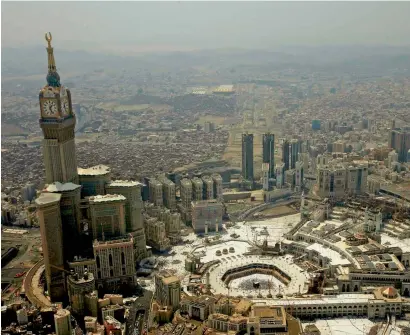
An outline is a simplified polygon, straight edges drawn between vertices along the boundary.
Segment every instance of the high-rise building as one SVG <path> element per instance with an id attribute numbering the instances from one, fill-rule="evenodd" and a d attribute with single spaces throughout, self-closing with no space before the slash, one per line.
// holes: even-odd
<path id="1" fill-rule="evenodd" d="M 106 186 L 107 193 L 121 195 L 125 197 L 125 218 L 126 232 L 131 233 L 134 240 L 134 248 L 136 260 L 140 260 L 145 257 L 146 251 L 146 240 L 144 228 L 142 212 L 143 206 L 141 194 L 141 190 L 142 184 L 135 181 L 127 181 L 117 180 L 110 183 Z"/>
<path id="2" fill-rule="evenodd" d="M 192 226 L 196 234 L 197 233 L 203 233 L 207 234 L 208 232 L 215 231 L 217 232 L 222 230 L 223 207 L 222 203 L 215 200 L 206 200 L 202 201 L 192 201 Z"/>
<path id="3" fill-rule="evenodd" d="M 36 189 L 34 184 L 27 184 L 22 188 L 21 193 L 23 201 L 30 201 L 30 202 L 35 198 L 36 194 Z"/>
<path id="4" fill-rule="evenodd" d="M 48 57 L 48 64 L 47 85 L 40 90 L 39 97 L 41 115 L 39 122 L 43 132 L 44 137 L 43 142 L 43 152 L 46 176 L 46 183 L 52 183 L 57 181 L 62 183 L 71 182 L 78 184 L 77 162 L 75 148 L 75 130 L 76 118 L 72 108 L 71 95 L 70 90 L 61 85 L 60 81 L 60 77 L 57 71 L 54 56 L 53 49 L 51 46 L 52 35 L 49 33 L 45 35 L 48 43 L 47 51 Z"/>
<path id="5" fill-rule="evenodd" d="M 154 204 L 156 206 L 163 206 L 163 194 L 162 183 L 157 180 L 158 179 L 151 178 L 149 181 L 149 198 L 150 202 Z"/>
<path id="6" fill-rule="evenodd" d="M 149 217 L 144 220 L 145 226 L 145 230 L 147 239 L 147 243 L 153 248 L 158 251 L 161 252 L 168 250 L 171 246 L 171 241 L 167 236 L 166 227 L 166 223 L 160 220 L 156 217 Z"/>
<path id="7" fill-rule="evenodd" d="M 254 160 L 253 155 L 253 134 L 251 134 L 245 133 L 247 134 L 242 134 L 242 175 L 244 179 L 249 180 L 253 180 L 254 178 L 253 161 Z"/>
<path id="8" fill-rule="evenodd" d="M 52 301 L 63 301 L 65 294 L 65 282 L 63 273 L 64 269 L 63 238 L 62 226 L 60 210 L 60 206 L 61 194 L 55 193 L 42 193 L 36 200 L 38 220 L 39 219 L 43 255 L 45 267 L 45 274 L 48 292 Z"/>
<path id="9" fill-rule="evenodd" d="M 213 194 L 214 194 L 214 198 L 220 201 L 224 200 L 223 199 L 223 182 L 222 178 L 219 174 L 216 173 L 212 174 L 212 175 L 214 191 Z"/>
<path id="10" fill-rule="evenodd" d="M 275 162 L 274 158 L 275 152 L 275 140 L 274 134 L 268 133 L 264 134 L 263 135 L 263 156 L 262 154 L 263 163 L 268 163 L 269 165 L 269 178 L 274 178 L 274 172 Z"/>
<path id="11" fill-rule="evenodd" d="M 172 210 L 176 209 L 176 188 L 175 183 L 166 177 L 165 176 L 161 176 L 160 178 L 159 176 L 159 180 L 162 184 L 163 190 L 163 203 L 165 207 Z"/>
<path id="12" fill-rule="evenodd" d="M 175 276 L 164 273 L 159 274 L 155 275 L 155 298 L 161 305 L 166 306 L 170 306 L 175 310 L 179 308 L 180 299 L 181 293 L 181 282 L 179 278 Z"/>
<path id="13" fill-rule="evenodd" d="M 303 185 L 304 175 L 304 164 L 302 161 L 298 161 L 296 162 L 295 173 L 295 186 L 298 191 L 300 191 Z"/>
<path id="14" fill-rule="evenodd" d="M 46 191 L 52 193 L 57 193 L 61 194 L 60 208 L 62 227 L 63 240 L 64 260 L 67 261 L 71 261 L 76 254 L 78 246 L 72 241 L 77 241 L 83 228 L 81 226 L 81 211 L 80 207 L 81 193 L 81 186 L 71 183 L 62 184 L 58 182 L 56 182 L 47 186 Z"/>
<path id="15" fill-rule="evenodd" d="M 111 178 L 111 170 L 108 166 L 102 165 L 98 165 L 88 168 L 78 168 L 79 182 L 81 186 L 81 195 L 83 198 L 88 196 L 103 195 L 105 194 L 105 186 L 110 182 Z"/>
<path id="16" fill-rule="evenodd" d="M 299 154 L 301 151 L 302 141 L 301 141 L 297 139 L 293 139 L 290 144 L 291 152 L 291 162 L 290 166 L 292 170 L 293 169 L 296 167 L 296 163 L 298 159 Z"/>
<path id="17" fill-rule="evenodd" d="M 89 198 L 89 208 L 91 223 L 90 221 L 91 227 L 88 228 L 91 232 L 92 239 L 104 240 L 106 238 L 122 236 L 126 233 L 125 216 L 125 208 L 126 198 L 122 195 L 114 195 L 108 194 L 103 196 L 99 195 L 95 196 Z"/>
<path id="18" fill-rule="evenodd" d="M 329 198 L 331 197 L 336 198 L 340 198 L 345 195 L 346 185 L 346 176 L 347 172 L 344 166 L 334 165 L 336 166 L 318 166 L 317 171 L 317 179 L 318 195 L 323 198 Z"/>
<path id="19" fill-rule="evenodd" d="M 182 206 L 186 208 L 189 208 L 191 204 L 192 198 L 192 184 L 190 180 L 186 178 L 185 178 L 181 180 L 180 187 L 180 195 Z"/>
<path id="20" fill-rule="evenodd" d="M 203 199 L 206 200 L 210 200 L 214 198 L 214 189 L 213 180 L 210 176 L 206 176 L 206 175 L 202 177 L 203 185 Z"/>
<path id="21" fill-rule="evenodd" d="M 126 235 L 121 237 L 115 238 L 108 241 L 94 241 L 93 245 L 93 249 L 97 270 L 97 277 L 95 278 L 97 287 L 105 285 L 112 285 L 117 287 L 122 283 L 135 284 L 135 269 L 134 246 L 132 235 Z"/>
<path id="22" fill-rule="evenodd" d="M 382 217 L 382 213 L 379 208 L 378 210 L 366 208 L 365 213 L 364 228 L 366 232 L 379 232 L 383 226 Z"/>
<path id="23" fill-rule="evenodd" d="M 406 127 L 404 128 L 396 128 L 390 131 L 389 142 L 389 147 L 396 150 L 396 151 L 398 155 L 398 161 L 401 162 L 408 162 L 407 158 L 408 152 L 410 149 L 410 127 Z"/>
<path id="24" fill-rule="evenodd" d="M 73 311 L 78 315 L 85 315 L 85 295 L 93 292 L 95 288 L 95 282 L 93 274 L 86 271 L 82 276 L 74 272 L 68 276 L 67 281 L 68 294 L 71 307 Z"/>
<path id="25" fill-rule="evenodd" d="M 204 131 L 208 133 L 216 131 L 215 130 L 215 124 L 212 122 L 205 122 L 204 127 Z"/>
<path id="26" fill-rule="evenodd" d="M 54 315 L 54 321 L 55 325 L 56 335 L 71 335 L 72 333 L 71 318 L 71 312 L 66 309 L 58 309 L 56 313 Z"/>
<path id="27" fill-rule="evenodd" d="M 275 166 L 276 183 L 276 187 L 279 188 L 283 188 L 283 187 L 285 183 L 285 163 L 280 163 Z"/>
<path id="28" fill-rule="evenodd" d="M 347 179 L 346 184 L 347 192 L 352 195 L 357 195 L 366 192 L 367 188 L 367 184 L 368 168 L 366 165 L 353 165 L 347 167 Z"/>
<path id="29" fill-rule="evenodd" d="M 284 167 L 285 171 L 289 169 L 290 165 L 289 163 L 290 157 L 290 151 L 289 142 L 285 139 L 282 144 L 282 162 L 284 163 Z"/>
<path id="30" fill-rule="evenodd" d="M 191 180 L 192 184 L 192 199 L 195 201 L 199 201 L 203 199 L 203 182 L 200 178 L 196 177 L 195 177 Z"/>

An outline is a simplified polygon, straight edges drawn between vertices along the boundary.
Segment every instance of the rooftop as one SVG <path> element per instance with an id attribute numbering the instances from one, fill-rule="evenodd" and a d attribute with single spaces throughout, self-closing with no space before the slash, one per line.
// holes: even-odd
<path id="1" fill-rule="evenodd" d="M 347 265 L 351 262 L 347 259 L 342 257 L 342 255 L 337 252 L 318 243 L 314 243 L 305 248 L 308 250 L 313 250 L 317 252 L 321 255 L 326 257 L 330 259 L 331 266 L 332 265 Z"/>
<path id="2" fill-rule="evenodd" d="M 66 183 L 54 182 L 56 183 L 49 184 L 47 188 L 46 187 L 47 192 L 57 192 L 72 191 L 82 187 L 81 186 L 70 182 Z"/>
<path id="3" fill-rule="evenodd" d="M 78 168 L 78 174 L 84 176 L 88 176 L 103 175 L 107 174 L 111 172 L 110 167 L 103 165 L 98 165 L 88 168 Z"/>
<path id="4" fill-rule="evenodd" d="M 126 199 L 123 195 L 107 194 L 105 195 L 98 195 L 89 197 L 89 201 L 94 203 L 98 203 L 116 201 L 125 201 Z"/>
<path id="5" fill-rule="evenodd" d="M 135 181 L 121 180 L 116 180 L 111 182 L 106 186 L 111 187 L 127 187 L 138 186 L 142 186 L 143 184 L 139 182 Z"/>
<path id="6" fill-rule="evenodd" d="M 61 198 L 61 194 L 55 193 L 41 193 L 41 195 L 35 200 L 36 204 L 40 206 L 42 205 L 51 204 L 57 202 L 59 202 Z"/>
<path id="7" fill-rule="evenodd" d="M 171 276 L 167 277 L 163 277 L 162 280 L 164 284 L 168 285 L 173 283 L 178 282 L 180 281 L 178 277 L 176 276 Z"/>

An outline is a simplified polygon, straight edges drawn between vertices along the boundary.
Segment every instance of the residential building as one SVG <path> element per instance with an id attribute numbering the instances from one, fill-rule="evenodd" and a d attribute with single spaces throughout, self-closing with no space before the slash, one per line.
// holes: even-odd
<path id="1" fill-rule="evenodd" d="M 162 183 L 157 180 L 158 179 L 151 178 L 149 181 L 149 198 L 150 202 L 154 203 L 155 206 L 163 206 L 163 192 Z"/>
<path id="2" fill-rule="evenodd" d="M 160 273 L 154 276 L 155 282 L 155 299 L 163 306 L 168 306 L 172 307 L 174 311 L 179 308 L 181 292 L 181 282 L 179 278 L 175 276 L 164 273 Z"/>
<path id="3" fill-rule="evenodd" d="M 213 184 L 214 190 L 213 195 L 214 193 L 214 198 L 220 201 L 224 200 L 223 199 L 223 181 L 221 175 L 214 173 L 216 174 L 212 174 L 211 176 L 213 180 Z"/>
<path id="4" fill-rule="evenodd" d="M 176 187 L 174 182 L 164 176 L 160 177 L 159 176 L 159 180 L 162 184 L 163 190 L 163 205 L 169 209 L 174 210 L 176 209 Z"/>

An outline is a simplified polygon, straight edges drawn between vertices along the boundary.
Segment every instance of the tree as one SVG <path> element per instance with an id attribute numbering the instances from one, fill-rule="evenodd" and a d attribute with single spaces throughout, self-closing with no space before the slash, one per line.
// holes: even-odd
<path id="1" fill-rule="evenodd" d="M 330 93 L 335 94 L 336 92 L 336 88 L 332 87 L 330 90 Z"/>
<path id="2" fill-rule="evenodd" d="M 140 87 L 137 91 L 138 94 L 142 94 L 143 93 L 143 89 L 141 88 Z"/>

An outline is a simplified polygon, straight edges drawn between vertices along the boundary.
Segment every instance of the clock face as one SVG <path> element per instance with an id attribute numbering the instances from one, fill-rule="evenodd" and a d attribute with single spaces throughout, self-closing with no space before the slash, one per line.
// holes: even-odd
<path id="1" fill-rule="evenodd" d="M 61 110 L 63 115 L 68 115 L 69 111 L 69 103 L 67 99 L 63 99 L 65 100 L 62 100 L 61 105 Z"/>
<path id="2" fill-rule="evenodd" d="M 56 115 L 58 111 L 56 102 L 55 101 L 47 100 L 44 102 L 43 103 L 43 111 L 46 116 L 54 116 Z"/>

